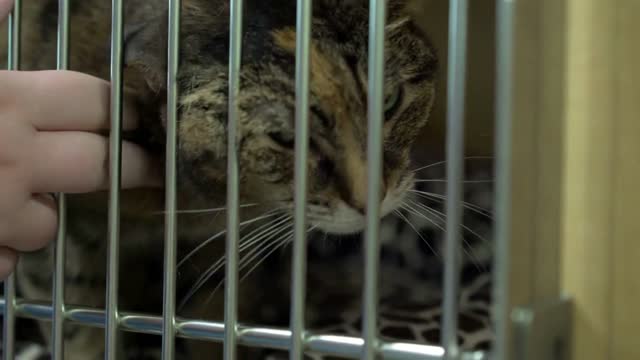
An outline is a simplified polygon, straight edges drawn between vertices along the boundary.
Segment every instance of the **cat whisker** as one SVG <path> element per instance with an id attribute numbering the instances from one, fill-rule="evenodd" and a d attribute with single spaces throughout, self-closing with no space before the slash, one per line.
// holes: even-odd
<path id="1" fill-rule="evenodd" d="M 268 239 L 263 239 L 263 242 L 259 244 L 256 248 L 252 250 L 248 256 L 252 258 L 248 260 L 251 261 L 261 254 L 269 248 L 274 244 L 282 243 L 286 241 L 281 240 L 274 242 L 269 242 Z M 210 294 L 205 301 L 205 303 L 209 303 L 212 299 L 216 292 L 221 288 L 225 281 L 223 278 L 216 286 L 212 289 Z M 239 265 L 238 271 L 241 272 L 248 264 L 246 257 L 241 260 Z M 246 276 L 240 278 L 240 283 L 244 280 Z M 263 259 L 269 256 L 271 253 L 270 251 Z M 289 234 L 293 232 L 290 230 Z M 255 267 L 251 269 L 252 271 Z"/>
<path id="2" fill-rule="evenodd" d="M 308 220 L 319 222 L 317 221 L 324 222 L 325 222 L 333 224 L 344 225 L 352 224 L 353 222 L 352 221 L 340 220 L 328 217 L 309 216 Z"/>
<path id="3" fill-rule="evenodd" d="M 442 212 L 432 208 L 413 200 L 411 200 L 413 204 L 423 209 L 428 212 L 437 216 L 443 221 L 445 221 L 447 215 Z M 479 239 L 485 243 L 488 243 L 488 240 L 464 224 L 461 224 L 461 227 Z"/>
<path id="4" fill-rule="evenodd" d="M 413 172 L 417 172 L 426 169 L 431 168 L 437 166 L 446 164 L 448 162 L 445 160 L 441 161 L 440 161 L 423 166 L 412 170 Z M 489 160 L 495 158 L 491 156 L 469 156 L 464 158 L 464 160 Z"/>
<path id="5" fill-rule="evenodd" d="M 240 239 L 239 251 L 241 252 L 247 250 L 251 244 L 261 240 L 269 239 L 287 228 L 287 222 L 291 219 L 290 215 L 285 214 L 266 224 L 264 224 L 244 237 L 245 238 L 257 232 L 259 233 L 246 240 Z M 180 307 L 184 305 L 213 275 L 223 268 L 226 263 L 226 257 L 222 256 L 200 276 L 181 302 Z M 219 283 L 214 289 L 215 290 L 219 287 Z"/>
<path id="6" fill-rule="evenodd" d="M 276 242 L 280 245 L 278 245 L 263 257 L 249 270 L 243 276 L 240 281 L 242 281 L 263 262 L 272 254 L 280 248 L 291 242 L 293 239 L 293 229 L 286 233 L 280 241 Z M 312 226 L 307 230 L 307 234 L 308 233 L 314 230 L 317 226 Z M 243 267 L 247 267 L 245 266 L 255 259 L 250 260 L 246 261 L 246 265 L 243 265 Z"/>
<path id="7" fill-rule="evenodd" d="M 259 259 L 239 280 L 241 282 L 245 280 L 251 273 L 276 251 L 290 242 L 293 238 L 293 231 L 291 223 L 290 230 L 283 235 L 279 236 L 286 227 L 284 227 L 277 233 L 260 239 L 263 240 L 248 254 L 240 261 L 239 272 L 241 272 L 249 266 L 254 260 Z M 206 300 L 207 304 L 211 300 L 215 293 L 224 283 L 224 279 L 219 282 Z M 275 241 L 269 241 L 278 235 L 279 239 Z M 263 255 L 261 255 L 267 252 L 263 257 Z"/>
<path id="8" fill-rule="evenodd" d="M 239 270 L 240 271 L 244 270 L 248 266 L 255 260 L 259 258 L 268 249 L 276 244 L 286 242 L 293 237 L 292 235 L 295 230 L 291 229 L 278 237 L 279 239 L 275 241 L 268 241 L 272 238 L 263 239 L 264 246 L 257 246 L 255 250 L 261 249 L 258 251 L 254 251 L 243 259 L 241 260 Z M 272 253 L 270 253 L 266 256 L 260 259 L 260 264 L 267 257 Z M 245 277 L 249 274 L 245 274 L 241 279 L 241 282 Z"/>
<path id="9" fill-rule="evenodd" d="M 440 254 L 437 252 L 435 250 L 429 242 L 429 241 L 425 239 L 422 235 L 408 218 L 398 210 L 397 209 L 393 211 L 397 216 L 409 225 L 413 230 L 428 247 L 433 253 L 436 257 L 441 258 Z M 404 204 L 402 204 L 401 207 L 404 208 Z"/>
<path id="10" fill-rule="evenodd" d="M 241 239 L 239 248 L 242 252 L 247 249 L 256 243 L 267 238 L 277 235 L 281 230 L 287 227 L 287 223 L 291 221 L 292 217 L 291 216 L 287 216 L 279 219 L 278 222 L 266 229 L 246 240 Z M 248 234 L 247 237 L 251 236 L 251 234 Z"/>
<path id="11" fill-rule="evenodd" d="M 443 218 L 436 219 L 442 223 L 435 222 L 437 221 L 433 219 L 432 218 L 421 213 L 412 207 L 407 203 L 405 202 L 402 207 L 405 210 L 415 215 L 417 215 L 426 220 L 443 232 L 445 232 L 445 219 Z"/>
<path id="12" fill-rule="evenodd" d="M 226 233 L 226 229 L 217 233 L 198 245 L 186 255 L 178 262 L 177 267 L 178 269 L 182 265 L 199 251 L 213 241 Z M 282 208 L 277 208 L 265 213 L 265 214 L 252 219 L 241 222 L 240 225 L 241 228 L 247 225 L 278 215 L 278 211 Z"/>
<path id="13" fill-rule="evenodd" d="M 464 236 L 461 236 L 462 242 L 462 248 L 463 252 L 473 260 L 474 264 L 478 270 L 482 271 L 479 259 L 472 253 L 469 251 L 473 249 Z M 436 226 L 442 231 L 446 234 L 446 229 L 443 225 L 438 224 L 432 219 L 428 216 L 415 209 L 408 204 L 405 203 L 403 207 L 405 210 L 409 211 L 414 214 L 423 218 L 430 222 Z M 445 222 L 446 220 L 446 216 L 439 216 L 436 214 L 440 221 Z M 425 210 L 431 210 L 430 208 Z"/>
<path id="14" fill-rule="evenodd" d="M 182 309 L 186 304 L 192 297 L 201 287 L 208 280 L 223 267 L 225 262 L 223 257 L 222 257 L 213 264 L 197 279 L 195 283 L 183 298 L 178 307 L 178 310 Z"/>
<path id="15" fill-rule="evenodd" d="M 422 191 L 414 189 L 410 189 L 409 192 L 415 193 L 422 197 L 435 201 L 442 202 L 446 201 L 446 195 L 437 194 L 432 192 Z M 467 209 L 471 210 L 490 219 L 493 219 L 493 213 L 485 208 L 479 206 L 468 202 L 462 201 L 463 206 Z"/>
<path id="16" fill-rule="evenodd" d="M 446 232 L 445 228 L 434 221 L 428 217 L 412 208 L 407 204 L 404 204 L 403 209 L 424 218 L 436 226 L 444 232 Z M 482 271 L 479 266 L 480 262 L 475 256 L 468 251 L 466 247 L 470 247 L 463 235 L 462 239 L 463 241 L 462 251 L 473 260 L 474 264 L 479 271 Z M 443 259 L 434 250 L 430 245 L 429 247 L 431 250 L 438 258 Z M 409 219 L 405 220 L 410 224 Z M 413 226 L 414 231 L 418 232 Z"/>
<path id="17" fill-rule="evenodd" d="M 258 266 L 267 258 L 274 252 L 288 242 L 289 238 L 285 238 L 276 242 L 265 242 L 265 245 L 257 247 L 262 250 L 257 254 L 252 257 L 252 260 L 259 255 L 275 244 L 277 245 L 266 255 L 253 267 L 249 271 L 249 273 L 253 271 Z M 216 292 L 221 288 L 225 281 L 223 278 L 211 291 L 211 292 L 205 301 L 205 303 L 209 303 L 212 299 Z M 245 275 L 241 277 L 240 282 L 241 282 L 249 275 L 245 273 Z M 239 268 L 239 272 L 240 271 L 249 264 L 244 264 Z"/>
<path id="18" fill-rule="evenodd" d="M 176 210 L 175 214 L 206 214 L 216 212 L 224 211 L 228 208 L 224 207 L 215 207 L 217 208 L 201 209 L 194 209 Z M 241 208 L 252 207 L 260 205 L 259 203 L 252 203 L 250 204 L 240 204 L 239 207 Z M 168 212 L 163 210 L 164 211 L 155 211 L 151 213 L 154 215 L 163 215 Z"/>
<path id="19" fill-rule="evenodd" d="M 243 270 L 253 261 L 270 248 L 272 248 L 264 256 L 260 257 L 258 261 L 240 278 L 240 282 L 244 281 L 252 272 L 256 269 L 268 258 L 274 253 L 288 244 L 293 240 L 293 228 L 278 240 L 274 242 L 265 241 L 265 244 L 259 252 L 251 257 L 251 259 L 242 259 L 239 271 Z M 209 303 L 217 290 L 221 287 L 225 280 L 222 280 L 213 290 L 207 300 Z M 313 231 L 316 227 L 315 226 L 308 228 L 307 232 Z"/>
<path id="20" fill-rule="evenodd" d="M 428 183 L 432 182 L 439 183 L 445 183 L 448 181 L 445 179 L 416 179 L 415 178 L 414 183 Z M 495 181 L 490 179 L 485 179 L 487 180 L 465 180 L 461 182 L 467 184 L 480 183 L 492 183 Z"/>
<path id="21" fill-rule="evenodd" d="M 293 231 L 290 231 L 280 240 L 272 243 L 267 246 L 260 252 L 254 255 L 254 257 L 245 263 L 241 270 L 243 270 L 247 268 L 251 262 L 255 260 L 262 254 L 271 246 L 271 250 L 269 251 L 263 256 L 258 259 L 256 263 L 243 274 L 240 280 L 241 283 L 243 281 L 256 269 L 268 258 L 274 253 L 292 241 L 293 237 Z"/>

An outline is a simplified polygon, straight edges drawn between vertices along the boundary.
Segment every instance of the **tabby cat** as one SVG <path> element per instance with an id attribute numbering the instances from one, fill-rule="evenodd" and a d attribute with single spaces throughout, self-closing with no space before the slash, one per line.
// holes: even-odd
<path id="1" fill-rule="evenodd" d="M 223 266 L 225 214 L 225 202 L 226 178 L 229 0 L 182 0 L 182 11 L 179 86 L 178 209 L 191 211 L 179 215 L 180 268 L 178 273 L 179 299 L 185 299 L 180 316 L 222 320 L 222 291 L 216 291 L 225 275 Z M 239 143 L 242 237 L 241 266 L 245 273 L 271 246 L 282 245 L 291 239 L 293 191 L 295 80 L 295 0 L 246 0 L 245 5 L 239 117 Z M 313 11 L 311 63 L 309 182 L 309 224 L 314 230 L 332 234 L 351 234 L 362 230 L 365 224 L 366 188 L 368 0 L 314 0 Z M 409 158 L 411 145 L 428 118 L 434 95 L 437 60 L 433 47 L 413 20 L 410 0 L 388 0 L 388 23 L 386 29 L 386 53 L 384 151 L 381 210 L 384 216 L 398 209 L 414 184 Z M 165 102 L 166 0 L 125 1 L 125 76 L 127 101 L 134 101 L 143 115 L 141 130 L 125 135 L 146 146 L 162 160 L 166 111 Z M 120 264 L 120 311 L 162 311 L 163 191 L 154 190 L 123 191 Z M 66 302 L 86 306 L 104 306 L 106 255 L 106 197 L 104 193 L 70 196 L 66 277 Z M 87 0 L 71 2 L 71 69 L 108 79 L 110 0 Z M 24 0 L 23 69 L 54 68 L 57 1 Z M 19 265 L 18 278 L 21 295 L 30 299 L 50 300 L 51 272 L 51 248 L 25 257 Z M 276 284 L 258 267 L 240 288 L 240 321 L 260 321 L 266 317 L 260 310 L 264 304 L 282 301 L 274 295 Z M 103 358 L 103 330 L 66 325 L 66 358 L 83 360 Z M 220 358 L 218 345 L 193 343 L 185 353 L 187 358 Z M 120 350 L 123 358 L 142 359 L 142 339 L 126 337 Z M 323 292 L 309 283 L 309 303 L 313 305 L 315 292 Z M 243 358 L 252 358 L 248 349 Z M 43 326 L 45 337 L 50 329 Z"/>

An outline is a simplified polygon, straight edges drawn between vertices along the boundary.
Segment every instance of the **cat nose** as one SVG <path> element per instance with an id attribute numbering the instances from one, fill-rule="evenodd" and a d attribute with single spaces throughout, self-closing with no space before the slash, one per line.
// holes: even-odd
<path id="1" fill-rule="evenodd" d="M 352 197 L 348 202 L 351 207 L 363 216 L 366 215 L 366 211 L 368 203 L 368 186 L 366 182 L 358 184 L 353 183 L 352 193 L 351 191 Z M 387 191 L 385 182 L 382 180 L 380 188 L 380 205 L 383 201 Z"/>
<path id="2" fill-rule="evenodd" d="M 362 154 L 352 152 L 345 156 L 345 163 L 342 185 L 342 196 L 344 201 L 361 214 L 366 214 L 366 210 L 368 203 L 368 178 L 367 163 Z M 387 192 L 387 186 L 384 175 L 380 182 L 380 204 Z"/>

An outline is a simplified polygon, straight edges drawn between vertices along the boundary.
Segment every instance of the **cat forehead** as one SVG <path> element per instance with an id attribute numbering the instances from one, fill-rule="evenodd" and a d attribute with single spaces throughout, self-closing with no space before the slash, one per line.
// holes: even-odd
<path id="1" fill-rule="evenodd" d="M 339 89 L 340 85 L 339 79 L 334 76 L 338 68 L 335 58 L 325 52 L 319 50 L 315 42 L 312 42 L 309 49 L 310 72 L 312 88 L 311 91 L 317 96 L 321 98 L 328 96 L 334 96 L 340 93 Z M 278 30 L 272 32 L 275 46 L 291 55 L 295 55 L 296 45 L 296 31 L 292 27 Z"/>

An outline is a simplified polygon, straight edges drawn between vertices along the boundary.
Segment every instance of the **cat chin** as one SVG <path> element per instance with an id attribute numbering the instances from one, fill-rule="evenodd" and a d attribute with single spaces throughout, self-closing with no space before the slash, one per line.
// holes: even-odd
<path id="1" fill-rule="evenodd" d="M 330 234 L 339 235 L 351 235 L 363 232 L 366 227 L 366 216 L 362 214 L 343 202 L 339 202 L 335 208 L 330 220 L 318 221 L 312 222 L 312 226 L 316 227 L 317 229 Z M 385 217 L 395 210 L 399 208 L 407 192 L 405 191 L 395 190 L 392 194 L 387 194 L 383 200 L 381 206 L 381 211 L 380 215 L 381 219 Z"/>
<path id="2" fill-rule="evenodd" d="M 351 235 L 359 233 L 365 230 L 365 221 L 355 221 L 352 223 L 344 223 L 340 224 L 330 223 L 317 223 L 313 224 L 317 229 L 323 232 L 334 235 Z"/>

